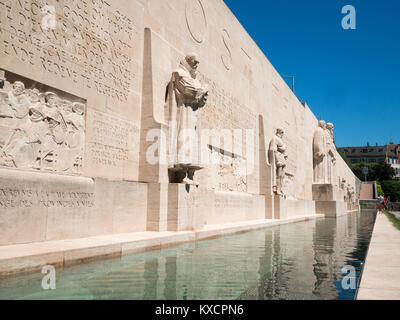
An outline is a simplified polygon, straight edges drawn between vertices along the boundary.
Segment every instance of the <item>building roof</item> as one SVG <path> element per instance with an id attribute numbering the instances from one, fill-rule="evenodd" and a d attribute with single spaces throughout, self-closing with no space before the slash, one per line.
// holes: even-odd
<path id="1" fill-rule="evenodd" d="M 389 157 L 398 157 L 400 153 L 400 145 L 394 144 L 389 144 L 384 146 L 373 146 L 351 147 L 341 147 L 336 149 L 341 150 L 345 153 L 346 157 L 386 157 L 386 152 Z"/>

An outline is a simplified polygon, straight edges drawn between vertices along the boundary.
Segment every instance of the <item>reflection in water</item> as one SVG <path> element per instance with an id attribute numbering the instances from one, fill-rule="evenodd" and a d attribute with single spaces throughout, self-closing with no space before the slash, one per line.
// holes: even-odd
<path id="1" fill-rule="evenodd" d="M 0 299 L 169 299 L 173 300 L 202 299 L 354 299 L 355 290 L 343 290 L 341 286 L 342 275 L 341 268 L 345 265 L 353 265 L 357 270 L 357 277 L 360 277 L 360 267 L 365 258 L 375 220 L 375 213 L 364 212 L 351 214 L 337 219 L 322 219 L 286 225 L 223 238 L 182 245 L 177 247 L 131 255 L 117 259 L 91 263 L 67 268 L 57 273 L 57 290 L 44 292 L 41 288 L 42 274 L 0 279 Z"/>

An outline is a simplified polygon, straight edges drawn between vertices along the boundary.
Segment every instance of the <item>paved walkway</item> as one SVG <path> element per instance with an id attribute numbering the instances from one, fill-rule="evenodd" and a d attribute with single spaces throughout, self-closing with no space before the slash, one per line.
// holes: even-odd
<path id="1" fill-rule="evenodd" d="M 367 257 L 357 298 L 359 300 L 400 300 L 400 230 L 396 229 L 388 219 L 385 214 L 378 214 L 377 217 Z"/>

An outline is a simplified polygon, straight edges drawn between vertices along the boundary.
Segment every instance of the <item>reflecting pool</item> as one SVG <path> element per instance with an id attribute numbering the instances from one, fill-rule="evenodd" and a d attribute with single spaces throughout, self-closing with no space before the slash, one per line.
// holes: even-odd
<path id="1" fill-rule="evenodd" d="M 354 266 L 356 273 L 356 281 L 360 276 L 360 267 L 365 259 L 377 213 L 367 212 L 351 214 L 334 219 L 330 218 L 290 224 L 232 236 L 182 245 L 165 249 L 129 255 L 120 258 L 101 261 L 70 267 L 57 271 L 56 280 L 56 290 L 46 291 L 42 289 L 42 274 L 24 275 L 0 280 L 0 299 L 170 299 L 174 300 L 211 299 L 354 299 L 356 290 L 343 288 L 342 281 L 346 274 L 342 274 L 342 267 L 346 265 Z"/>

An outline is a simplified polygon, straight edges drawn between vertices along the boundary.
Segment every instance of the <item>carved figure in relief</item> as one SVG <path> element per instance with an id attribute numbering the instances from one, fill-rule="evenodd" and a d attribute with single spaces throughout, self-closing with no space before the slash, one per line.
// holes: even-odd
<path id="1" fill-rule="evenodd" d="M 284 129 L 278 128 L 274 137 L 270 142 L 268 156 L 270 165 L 272 166 L 272 177 L 273 191 L 278 195 L 284 195 L 283 188 L 284 183 L 285 175 L 286 164 L 288 157 L 286 153 L 286 145 L 284 144 L 282 139 L 284 135 Z"/>
<path id="2" fill-rule="evenodd" d="M 2 96 L 0 108 L 0 118 L 7 119 L 14 119 L 16 115 L 16 111 L 21 107 L 26 107 L 27 102 L 28 102 L 26 98 L 23 94 L 25 90 L 24 83 L 17 81 L 12 86 L 12 90 L 2 90 Z M 3 120 L 1 124 L 6 124 Z M 11 122 L 8 121 L 7 124 L 9 125 Z"/>
<path id="3" fill-rule="evenodd" d="M 327 180 L 327 147 L 325 130 L 326 128 L 326 124 L 324 120 L 319 121 L 317 129 L 315 131 L 313 141 L 313 159 L 314 179 L 314 183 L 319 184 L 325 184 Z"/>
<path id="4" fill-rule="evenodd" d="M 4 70 L 0 70 L 0 151 L 8 139 L 11 133 L 10 127 L 10 123 L 12 127 L 13 118 L 8 115 L 12 115 L 12 111 L 8 103 L 8 96 L 10 84 L 6 79 Z"/>
<path id="5" fill-rule="evenodd" d="M 170 151 L 169 149 L 170 157 L 169 170 L 170 182 L 190 184 L 196 184 L 193 182 L 195 171 L 202 169 L 199 160 L 196 129 L 199 110 L 205 106 L 208 96 L 208 91 L 205 90 L 197 78 L 197 72 L 199 60 L 196 54 L 188 54 L 180 63 L 178 69 L 173 72 L 168 88 L 167 101 L 167 106 L 169 110 L 170 124 Z"/>
<path id="6" fill-rule="evenodd" d="M 63 102 L 64 110 L 64 118 L 66 125 L 66 134 L 65 143 L 66 147 L 61 150 L 59 167 L 63 171 L 67 171 L 71 168 L 77 168 L 82 166 L 82 161 L 84 141 L 84 110 L 85 106 L 81 103 L 75 103 L 71 104 L 68 100 Z"/>
<path id="7" fill-rule="evenodd" d="M 19 81 L 16 81 L 13 85 L 13 90 L 9 93 L 8 98 L 8 102 L 9 106 L 14 110 L 13 117 L 14 117 L 18 119 L 23 119 L 28 115 L 29 109 L 29 102 L 30 104 L 28 93 L 25 89 L 25 84 Z"/>
<path id="8" fill-rule="evenodd" d="M 4 72 L 0 72 L 0 166 L 22 169 L 31 169 L 58 172 L 77 173 L 81 170 L 85 139 L 84 124 L 85 105 L 79 102 L 73 102 L 66 99 L 62 99 L 54 92 L 41 93 L 37 88 L 26 89 L 23 82 L 17 81 L 11 86 L 5 81 Z"/>
<path id="9" fill-rule="evenodd" d="M 352 188 L 350 184 L 348 184 L 346 188 L 346 198 L 348 205 L 351 205 L 352 203 Z"/>
<path id="10" fill-rule="evenodd" d="M 1 106 L 4 102 L 2 101 L 7 98 L 8 98 L 8 88 L 10 85 L 10 83 L 6 80 L 5 73 L 3 70 L 0 70 L 0 104 Z"/>
<path id="11" fill-rule="evenodd" d="M 47 125 L 44 121 L 44 116 L 42 112 L 41 113 L 39 94 L 38 90 L 34 89 L 29 92 L 29 98 L 31 107 L 29 109 L 29 116 L 17 125 L 8 141 L 2 151 L 2 157 L 3 163 L 1 164 L 9 167 L 24 168 L 28 169 L 33 168 L 41 145 L 47 132 Z"/>
<path id="12" fill-rule="evenodd" d="M 355 190 L 353 186 L 351 186 L 350 189 L 350 202 L 353 206 L 356 202 Z"/>
<path id="13" fill-rule="evenodd" d="M 342 178 L 341 182 L 340 187 L 342 190 L 345 190 L 346 183 L 346 179 Z"/>

